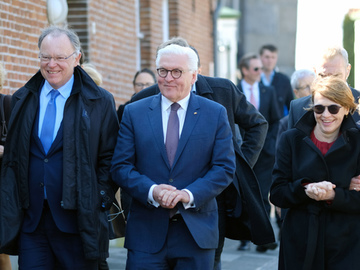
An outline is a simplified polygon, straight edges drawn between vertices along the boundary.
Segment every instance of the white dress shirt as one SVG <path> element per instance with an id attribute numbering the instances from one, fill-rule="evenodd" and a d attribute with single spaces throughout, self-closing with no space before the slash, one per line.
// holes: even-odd
<path id="1" fill-rule="evenodd" d="M 164 145 L 166 140 L 167 127 L 171 109 L 171 105 L 174 103 L 168 99 L 164 96 L 162 94 L 161 99 L 161 105 L 162 119 L 164 139 Z M 180 139 L 185 120 L 185 118 L 187 110 L 190 97 L 190 92 L 185 98 L 177 102 L 180 106 L 181 107 L 177 110 L 177 114 L 179 119 L 179 139 Z M 155 184 L 151 186 L 151 187 L 148 194 L 148 202 L 156 207 L 158 207 L 160 204 L 154 200 L 153 195 L 153 190 L 157 185 Z M 186 209 L 195 207 L 193 194 L 187 189 L 182 189 L 185 191 L 189 194 L 190 200 L 188 203 L 183 203 L 184 208 Z"/>

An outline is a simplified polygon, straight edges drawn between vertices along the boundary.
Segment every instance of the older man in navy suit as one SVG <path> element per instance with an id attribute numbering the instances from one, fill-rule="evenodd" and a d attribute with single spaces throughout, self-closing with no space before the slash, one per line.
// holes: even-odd
<path id="1" fill-rule="evenodd" d="M 111 170 L 114 181 L 133 197 L 129 215 L 125 240 L 125 246 L 128 250 L 127 269 L 213 269 L 215 249 L 218 243 L 218 218 L 216 198 L 231 182 L 235 171 L 235 158 L 232 140 L 232 133 L 228 122 L 225 107 L 189 92 L 196 80 L 197 56 L 192 49 L 175 45 L 170 45 L 158 51 L 156 62 L 158 77 L 158 82 L 161 93 L 130 104 L 125 108 Z M 172 144 L 167 143 L 171 138 Z"/>

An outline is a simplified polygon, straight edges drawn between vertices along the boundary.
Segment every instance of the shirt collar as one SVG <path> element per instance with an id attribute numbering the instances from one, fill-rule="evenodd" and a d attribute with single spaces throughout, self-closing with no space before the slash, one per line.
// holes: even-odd
<path id="1" fill-rule="evenodd" d="M 57 89 L 62 97 L 67 98 L 70 96 L 74 81 L 74 75 L 72 75 L 72 76 L 68 82 L 64 85 L 58 89 Z M 54 89 L 49 83 L 47 80 L 45 80 L 44 87 L 42 91 L 44 91 L 45 96 L 46 96 Z"/>
<path id="2" fill-rule="evenodd" d="M 187 109 L 190 97 L 190 92 L 185 98 L 177 102 L 181 107 L 183 109 L 186 111 Z M 169 109 L 169 107 L 175 102 L 170 101 L 169 99 L 162 95 L 162 107 L 165 111 Z"/>

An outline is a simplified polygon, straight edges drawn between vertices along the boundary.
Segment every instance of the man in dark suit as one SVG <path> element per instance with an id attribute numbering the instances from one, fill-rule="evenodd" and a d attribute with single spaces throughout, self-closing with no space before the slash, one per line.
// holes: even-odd
<path id="1" fill-rule="evenodd" d="M 80 41 L 75 32 L 66 28 L 51 26 L 43 31 L 39 38 L 39 46 L 40 70 L 24 86 L 14 93 L 12 100 L 12 111 L 2 166 L 1 189 L 0 227 L 1 250 L 10 254 L 19 254 L 19 269 L 98 269 L 98 260 L 108 257 L 109 232 L 106 211 L 101 206 L 105 201 L 101 195 L 107 196 L 111 193 L 110 182 L 110 170 L 112 154 L 116 143 L 118 127 L 114 99 L 110 93 L 98 87 L 90 77 L 78 66 L 80 55 Z"/>
<path id="2" fill-rule="evenodd" d="M 215 258 L 215 265 L 214 269 L 221 269 L 220 259 L 224 243 L 225 237 L 238 240 L 243 239 L 250 240 L 259 245 L 275 242 L 271 224 L 262 202 L 262 197 L 259 189 L 259 185 L 252 168 L 256 162 L 264 143 L 268 126 L 265 119 L 252 104 L 246 101 L 246 97 L 236 87 L 231 81 L 223 78 L 214 78 L 205 76 L 198 74 L 196 82 L 193 86 L 193 91 L 198 95 L 217 102 L 225 107 L 232 132 L 232 137 L 236 158 L 236 173 L 234 178 L 232 184 L 217 197 L 219 217 L 219 245 L 216 251 Z M 132 98 L 132 102 L 142 99 L 149 96 L 158 94 L 160 90 L 158 85 L 154 85 L 141 91 Z M 183 38 L 177 37 L 160 44 L 159 49 L 171 44 L 177 44 L 181 46 L 189 46 L 187 42 Z M 237 137 L 236 133 L 237 126 L 241 128 L 245 132 L 241 138 Z"/>
<path id="3" fill-rule="evenodd" d="M 278 107 L 282 117 L 287 115 L 290 108 L 290 103 L 294 97 L 289 78 L 284 74 L 280 72 L 276 71 L 276 66 L 278 58 L 278 49 L 274 45 L 269 44 L 263 45 L 260 49 L 260 56 L 263 66 L 263 72 L 261 76 L 261 83 L 267 86 L 273 86 L 276 92 L 277 100 Z"/>
<path id="4" fill-rule="evenodd" d="M 346 82 L 351 70 L 351 65 L 348 60 L 348 53 L 344 48 L 335 46 L 326 48 L 322 54 L 319 61 L 314 68 L 314 71 L 317 77 L 335 76 L 341 78 Z M 311 104 L 311 95 L 291 101 L 289 116 L 289 120 L 288 125 L 291 129 L 295 124 L 306 112 L 303 108 L 308 108 Z M 360 92 L 354 88 L 350 87 L 357 104 L 360 96 Z M 360 117 L 358 113 L 352 114 L 352 116 L 357 124 L 360 125 Z"/>
<path id="5" fill-rule="evenodd" d="M 235 171 L 235 157 L 232 142 L 232 135 L 224 107 L 214 102 L 190 93 L 192 84 L 196 81 L 197 57 L 192 49 L 175 45 L 171 45 L 159 50 L 156 60 L 158 83 L 161 93 L 130 104 L 125 107 L 111 169 L 114 181 L 133 197 L 128 220 L 124 246 L 128 249 L 127 269 L 212 269 L 214 256 L 218 241 L 218 219 L 216 198 L 232 181 Z M 176 125 L 172 125 L 175 118 Z"/>
<path id="6" fill-rule="evenodd" d="M 265 86 L 259 83 L 262 70 L 262 64 L 258 55 L 250 52 L 242 57 L 239 63 L 239 70 L 241 71 L 242 79 L 239 84 L 238 87 L 245 95 L 248 101 L 252 103 L 266 119 L 269 125 L 269 127 L 264 145 L 259 157 L 253 169 L 259 182 L 263 200 L 267 214 L 270 215 L 270 204 L 268 198 L 271 182 L 271 175 L 275 158 L 275 145 L 279 122 L 281 115 L 276 105 L 276 94 L 274 88 Z M 269 248 L 274 249 L 277 245 L 274 243 L 270 245 L 261 245 L 257 247 L 257 251 L 264 252 Z M 246 242 L 242 242 L 243 245 Z"/>

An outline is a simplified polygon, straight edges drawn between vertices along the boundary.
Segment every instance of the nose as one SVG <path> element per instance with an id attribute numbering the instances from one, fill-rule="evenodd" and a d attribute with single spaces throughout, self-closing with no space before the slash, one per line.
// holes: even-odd
<path id="1" fill-rule="evenodd" d="M 49 66 L 53 66 L 57 64 L 58 63 L 54 60 L 55 59 L 51 57 L 49 62 L 48 63 Z"/>
<path id="2" fill-rule="evenodd" d="M 165 78 L 163 78 L 167 81 L 169 81 L 173 80 L 173 78 L 171 74 L 171 71 L 167 71 L 167 74 Z"/>
<path id="3" fill-rule="evenodd" d="M 327 116 L 331 115 L 331 114 L 328 109 L 328 107 L 325 107 L 325 109 L 323 113 L 322 114 L 323 116 Z"/>

